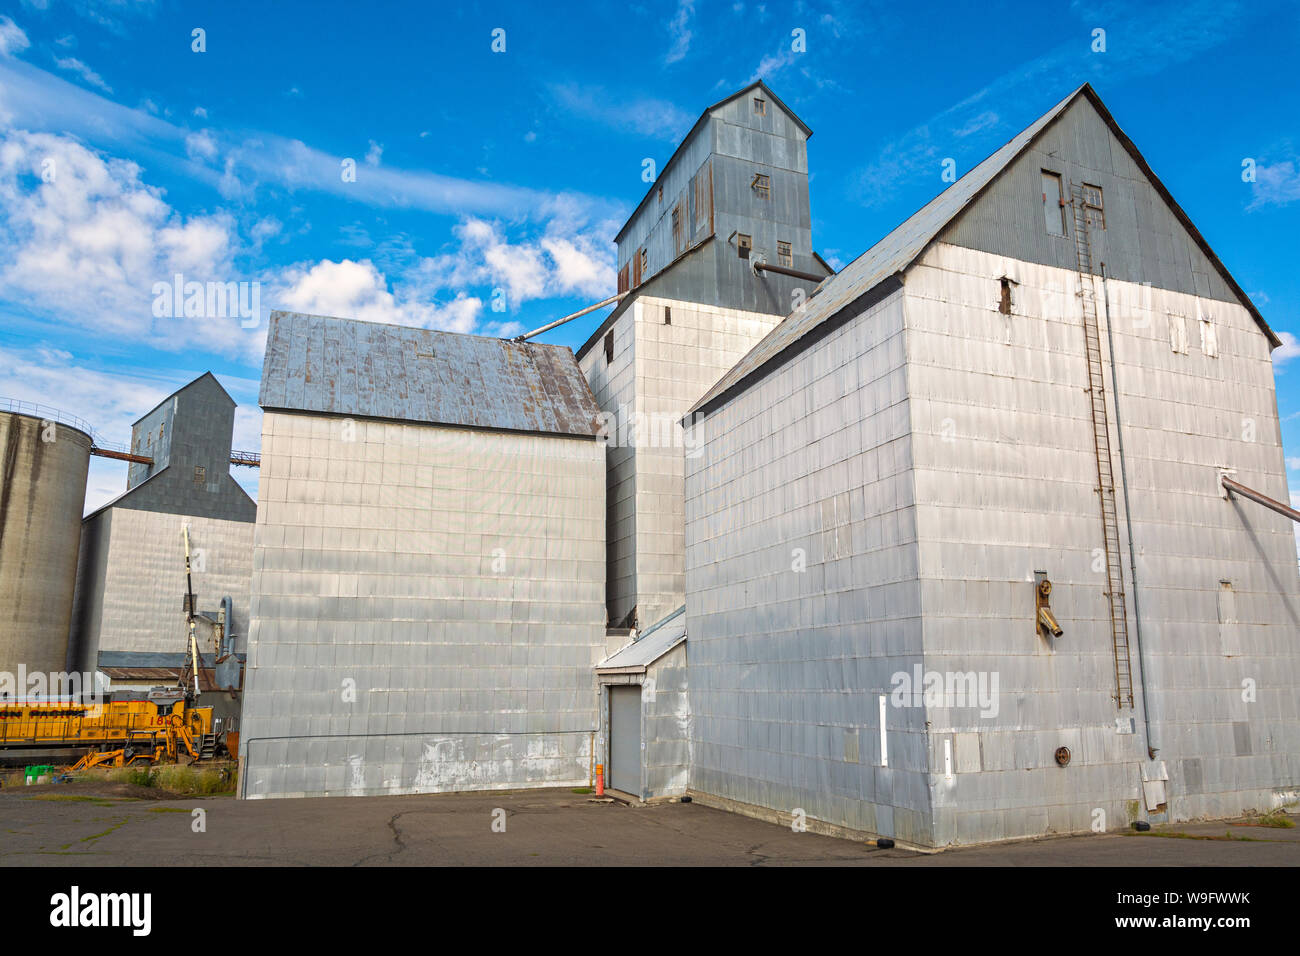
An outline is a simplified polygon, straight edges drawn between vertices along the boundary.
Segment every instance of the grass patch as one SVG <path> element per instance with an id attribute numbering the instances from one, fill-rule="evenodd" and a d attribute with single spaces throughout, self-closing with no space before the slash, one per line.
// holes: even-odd
<path id="1" fill-rule="evenodd" d="M 1153 830 L 1143 833 L 1133 834 L 1137 836 L 1210 841 L 1230 841 L 1261 842 L 1256 838 L 1243 835 L 1237 835 L 1227 832 L 1222 836 L 1207 834 L 1192 834 L 1175 831 L 1159 831 Z"/>
<path id="2" fill-rule="evenodd" d="M 108 835 L 112 833 L 129 822 L 128 818 L 124 818 L 106 830 L 100 833 L 91 835 L 81 838 L 79 842 L 84 843 L 91 842 Z"/>
<path id="3" fill-rule="evenodd" d="M 231 793 L 235 792 L 237 774 L 233 766 L 190 765 L 166 764 L 155 767 L 119 768 L 107 772 L 106 780 L 126 783 L 172 793 L 191 795 L 205 795 Z"/>
<path id="4" fill-rule="evenodd" d="M 572 788 L 571 792 L 575 794 L 590 794 L 594 792 L 593 788 L 587 787 L 578 787 L 576 788 Z"/>
<path id="5" fill-rule="evenodd" d="M 190 813 L 191 809 L 184 807 L 153 807 L 148 810 L 148 812 L 155 813 Z"/>
<path id="6" fill-rule="evenodd" d="M 101 798 L 89 795 L 67 794 L 41 794 L 28 797 L 32 800 L 58 802 L 98 802 Z"/>
<path id="7" fill-rule="evenodd" d="M 1284 811 L 1280 810 L 1276 810 L 1259 818 L 1252 822 L 1239 825 L 1275 828 L 1282 828 L 1287 829 L 1296 827 L 1295 822 L 1288 817 Z"/>

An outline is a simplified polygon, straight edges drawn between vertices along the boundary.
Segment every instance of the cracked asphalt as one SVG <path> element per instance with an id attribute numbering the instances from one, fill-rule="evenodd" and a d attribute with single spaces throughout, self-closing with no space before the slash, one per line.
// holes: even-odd
<path id="1" fill-rule="evenodd" d="M 890 866 L 1095 866 L 1300 865 L 1300 831 L 1221 822 L 1159 828 L 1154 836 L 1119 833 L 1055 838 L 923 854 L 806 833 L 691 803 L 638 806 L 598 802 L 563 789 L 386 797 L 239 801 L 229 796 L 194 798 L 127 797 L 72 787 L 13 787 L 0 791 L 0 866 L 273 865 L 334 866 L 482 865 L 687 866 L 885 865 Z M 195 810 L 202 810 L 203 832 L 195 832 Z"/>

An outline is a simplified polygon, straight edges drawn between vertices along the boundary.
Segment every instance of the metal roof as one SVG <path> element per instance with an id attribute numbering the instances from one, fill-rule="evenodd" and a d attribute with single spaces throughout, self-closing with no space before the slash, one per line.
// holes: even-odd
<path id="1" fill-rule="evenodd" d="M 594 437 L 599 429 L 599 409 L 571 350 L 566 347 L 287 312 L 271 312 L 259 402 L 264 409 L 290 410 L 497 430 Z"/>
<path id="2" fill-rule="evenodd" d="M 930 243 L 1018 157 L 1078 97 L 1085 94 L 1189 232 L 1237 293 L 1271 341 L 1278 344 L 1272 331 L 1191 222 L 1121 130 L 1090 85 L 1085 83 L 909 218 L 837 274 L 823 281 L 801 310 L 784 319 L 701 398 L 687 414 L 711 412 L 765 370 L 802 339 L 892 277 L 900 276 L 920 257 Z"/>
<path id="3" fill-rule="evenodd" d="M 597 671 L 606 671 L 616 669 L 623 671 L 641 671 L 686 639 L 686 622 L 684 605 L 648 629 L 633 643 L 617 652 L 597 665 Z"/>

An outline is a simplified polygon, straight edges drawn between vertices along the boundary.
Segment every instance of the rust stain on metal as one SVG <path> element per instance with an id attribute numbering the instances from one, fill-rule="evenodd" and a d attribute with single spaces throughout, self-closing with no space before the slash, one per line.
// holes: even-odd
<path id="1" fill-rule="evenodd" d="M 599 431 L 599 410 L 571 350 L 565 347 L 285 312 L 272 312 L 259 401 L 262 407 L 480 428 L 591 437 Z"/>

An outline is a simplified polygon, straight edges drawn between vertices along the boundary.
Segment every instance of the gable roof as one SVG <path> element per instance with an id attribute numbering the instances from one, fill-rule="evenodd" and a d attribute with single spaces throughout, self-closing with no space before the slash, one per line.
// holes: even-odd
<path id="1" fill-rule="evenodd" d="M 270 318 L 259 403 L 264 409 L 289 410 L 506 431 L 594 437 L 599 429 L 599 409 L 570 349 L 565 347 L 274 310 Z"/>
<path id="2" fill-rule="evenodd" d="M 973 202 L 1079 97 L 1086 97 L 1178 219 L 1258 323 L 1274 348 L 1281 342 L 1181 208 L 1107 110 L 1091 85 L 1085 83 L 919 210 L 837 274 L 823 281 L 800 312 L 792 313 L 780 323 L 706 393 L 687 413 L 709 413 L 801 348 L 796 344 L 887 281 L 906 272 L 957 216 Z"/>
<path id="3" fill-rule="evenodd" d="M 232 405 L 237 407 L 237 403 L 211 371 L 207 371 L 185 385 L 171 393 L 143 415 L 133 422 L 133 426 L 138 424 L 175 397 L 206 379 L 210 379 L 221 393 Z"/>
<path id="4" fill-rule="evenodd" d="M 659 174 L 651 184 L 647 192 L 620 229 L 613 240 L 618 243 L 651 197 L 655 194 L 660 182 L 679 156 L 710 117 L 713 112 L 738 98 L 747 94 L 756 89 L 763 91 L 764 95 L 790 117 L 803 133 L 806 139 L 812 137 L 812 130 L 760 79 L 725 97 L 704 110 L 694 125 L 664 164 Z"/>

